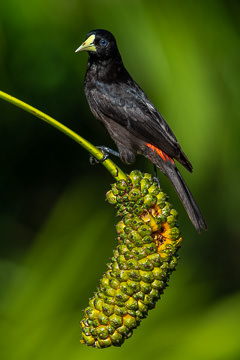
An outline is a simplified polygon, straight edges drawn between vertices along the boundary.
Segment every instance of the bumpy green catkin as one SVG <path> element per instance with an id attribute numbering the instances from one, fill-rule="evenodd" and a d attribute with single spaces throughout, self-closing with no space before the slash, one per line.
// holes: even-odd
<path id="1" fill-rule="evenodd" d="M 104 348 L 112 345 L 121 346 L 125 339 L 129 338 L 134 330 L 147 315 L 148 311 L 154 307 L 167 285 L 170 275 L 177 265 L 177 253 L 182 239 L 176 221 L 177 213 L 167 201 L 167 198 L 149 174 L 144 174 L 139 171 L 132 171 L 126 180 L 121 180 L 112 185 L 112 189 L 107 194 L 107 200 L 117 208 L 117 214 L 121 219 L 116 226 L 118 235 L 117 240 L 118 244 L 110 263 L 107 265 L 108 269 L 101 279 L 99 288 L 89 302 L 89 306 L 85 310 L 85 316 L 81 322 L 82 334 L 81 342 L 93 347 Z"/>

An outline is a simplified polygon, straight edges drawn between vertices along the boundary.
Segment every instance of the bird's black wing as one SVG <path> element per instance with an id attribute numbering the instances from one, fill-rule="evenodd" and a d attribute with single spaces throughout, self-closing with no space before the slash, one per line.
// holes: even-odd
<path id="1" fill-rule="evenodd" d="M 100 120 L 104 122 L 106 118 L 110 118 L 125 128 L 136 137 L 159 148 L 169 156 L 178 160 L 181 154 L 185 157 L 175 136 L 170 128 L 162 116 L 148 98 L 140 87 L 131 78 L 126 81 L 109 83 L 96 82 L 95 87 L 91 89 L 87 96 L 91 109 Z"/>

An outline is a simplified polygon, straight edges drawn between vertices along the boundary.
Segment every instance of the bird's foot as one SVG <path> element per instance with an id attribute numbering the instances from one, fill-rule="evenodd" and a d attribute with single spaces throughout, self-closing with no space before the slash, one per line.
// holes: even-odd
<path id="1" fill-rule="evenodd" d="M 101 163 L 105 161 L 109 156 L 109 155 L 113 155 L 119 157 L 119 153 L 105 146 L 96 146 L 103 154 L 103 155 L 102 159 L 99 160 L 94 157 L 94 156 L 90 154 L 89 160 L 91 165 L 93 165 Z"/>
<path id="2" fill-rule="evenodd" d="M 153 181 L 156 182 L 159 188 L 162 187 L 160 185 L 160 181 L 157 174 L 157 168 L 155 164 L 154 167 L 154 174 Z"/>
<path id="3" fill-rule="evenodd" d="M 153 181 L 157 183 L 158 188 L 162 187 L 160 186 L 160 182 L 159 178 L 154 176 L 153 179 Z"/>

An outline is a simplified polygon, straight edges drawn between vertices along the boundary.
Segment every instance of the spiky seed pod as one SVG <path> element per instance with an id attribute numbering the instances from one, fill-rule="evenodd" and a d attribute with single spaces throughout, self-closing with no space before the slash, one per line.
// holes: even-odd
<path id="1" fill-rule="evenodd" d="M 81 321 L 82 335 L 81 342 L 93 347 L 104 348 L 112 345 L 121 346 L 124 341 L 132 335 L 132 330 L 138 326 L 143 318 L 147 316 L 148 310 L 154 308 L 157 301 L 167 285 L 170 275 L 177 265 L 177 253 L 182 239 L 176 222 L 177 213 L 167 201 L 167 197 L 153 180 L 150 174 L 143 174 L 139 171 L 132 171 L 126 180 L 121 180 L 112 185 L 112 190 L 107 192 L 107 200 L 117 208 L 117 215 L 122 216 L 116 227 L 118 244 L 110 263 L 107 265 L 108 269 L 101 279 L 99 289 L 89 301 L 89 307 L 85 309 L 85 318 Z"/>

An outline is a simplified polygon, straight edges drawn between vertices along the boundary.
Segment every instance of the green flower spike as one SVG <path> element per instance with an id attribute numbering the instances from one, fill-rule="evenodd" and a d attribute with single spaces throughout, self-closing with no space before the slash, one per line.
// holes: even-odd
<path id="1" fill-rule="evenodd" d="M 166 200 L 167 198 L 149 174 L 143 174 L 139 171 L 132 171 L 126 180 L 118 180 L 106 196 L 108 201 L 116 206 L 118 215 L 121 219 L 116 226 L 118 246 L 113 253 L 112 261 L 107 265 L 108 269 L 101 279 L 99 289 L 89 301 L 89 307 L 85 309 L 85 318 L 81 321 L 82 335 L 81 342 L 93 347 L 104 348 L 112 345 L 121 346 L 124 341 L 132 335 L 132 331 L 140 324 L 141 320 L 147 316 L 148 310 L 153 308 L 166 287 L 170 275 L 177 265 L 177 253 L 182 239 L 176 221 L 177 213 Z"/>

